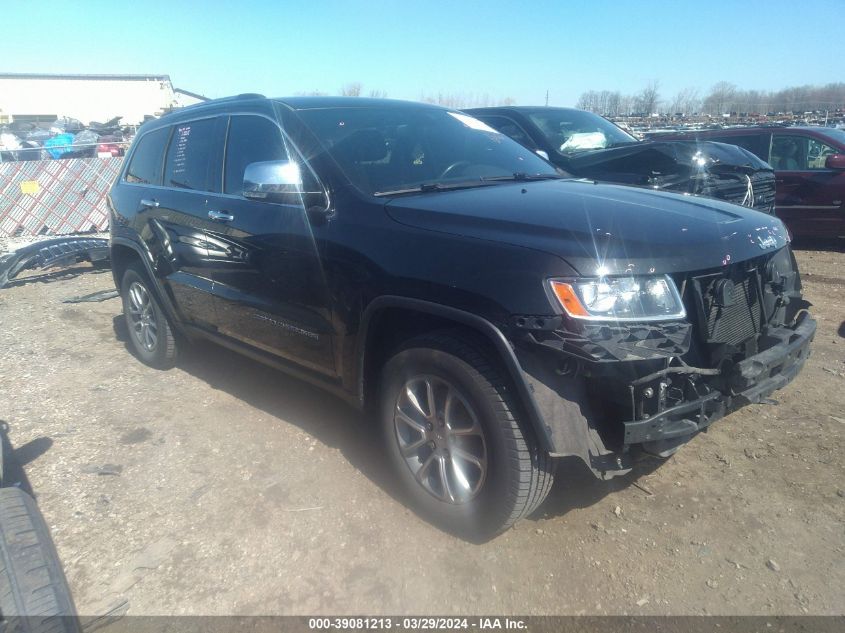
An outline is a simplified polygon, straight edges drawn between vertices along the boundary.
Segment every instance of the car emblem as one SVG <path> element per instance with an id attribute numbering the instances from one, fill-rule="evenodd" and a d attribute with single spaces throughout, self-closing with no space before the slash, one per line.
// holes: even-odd
<path id="1" fill-rule="evenodd" d="M 753 185 L 750 176 L 746 175 L 747 187 L 745 195 L 741 203 L 742 206 L 750 207 L 754 207 L 754 194 Z"/>
<path id="2" fill-rule="evenodd" d="M 770 248 L 777 246 L 777 241 L 774 237 L 770 235 L 765 237 L 757 235 L 758 244 L 761 249 L 765 249 Z"/>

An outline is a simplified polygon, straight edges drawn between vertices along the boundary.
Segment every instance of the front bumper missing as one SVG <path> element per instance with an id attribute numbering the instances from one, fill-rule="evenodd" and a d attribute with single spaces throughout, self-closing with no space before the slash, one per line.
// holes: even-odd
<path id="1" fill-rule="evenodd" d="M 810 344 L 816 332 L 816 321 L 805 312 L 794 329 L 779 328 L 767 334 L 773 339 L 771 347 L 736 364 L 730 376 L 731 393 L 712 392 L 699 399 L 671 407 L 647 419 L 624 421 L 624 445 L 649 444 L 695 434 L 732 411 L 751 403 L 757 403 L 787 384 L 799 373 L 810 353 Z"/>

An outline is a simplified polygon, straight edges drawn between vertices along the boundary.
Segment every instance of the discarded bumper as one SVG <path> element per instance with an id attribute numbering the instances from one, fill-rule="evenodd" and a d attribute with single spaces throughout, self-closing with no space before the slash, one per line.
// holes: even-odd
<path id="1" fill-rule="evenodd" d="M 61 266 L 66 266 L 83 261 L 99 261 L 109 259 L 108 239 L 83 237 L 65 237 L 37 242 L 26 246 L 0 257 L 0 288 L 3 288 L 23 270 Z"/>

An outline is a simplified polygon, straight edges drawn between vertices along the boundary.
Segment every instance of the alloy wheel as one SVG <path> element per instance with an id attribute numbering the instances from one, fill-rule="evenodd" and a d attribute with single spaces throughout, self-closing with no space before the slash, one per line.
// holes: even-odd
<path id="1" fill-rule="evenodd" d="M 158 327 L 151 298 L 146 288 L 140 283 L 136 281 L 130 285 L 128 296 L 129 300 L 129 314 L 133 335 L 142 348 L 148 351 L 154 351 L 158 340 Z"/>
<path id="2" fill-rule="evenodd" d="M 481 489 L 487 476 L 487 448 L 483 431 L 476 411 L 454 385 L 440 377 L 432 375 L 420 375 L 407 380 L 399 393 L 394 410 L 394 431 L 401 455 L 419 484 L 438 499 L 447 503 L 459 505 L 467 502 L 476 496 Z"/>

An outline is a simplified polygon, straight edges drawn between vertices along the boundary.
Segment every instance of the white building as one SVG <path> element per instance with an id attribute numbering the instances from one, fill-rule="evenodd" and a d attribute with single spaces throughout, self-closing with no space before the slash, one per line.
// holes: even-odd
<path id="1" fill-rule="evenodd" d="M 76 119 L 87 125 L 91 121 L 105 122 L 120 115 L 123 125 L 133 125 L 141 123 L 147 115 L 157 116 L 170 109 L 204 101 L 205 97 L 179 89 L 174 89 L 168 75 L 92 75 L 34 74 L 0 73 L 0 121 L 27 120 L 51 121 L 58 117 L 64 116 Z"/>

